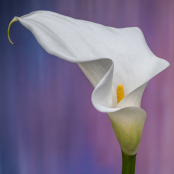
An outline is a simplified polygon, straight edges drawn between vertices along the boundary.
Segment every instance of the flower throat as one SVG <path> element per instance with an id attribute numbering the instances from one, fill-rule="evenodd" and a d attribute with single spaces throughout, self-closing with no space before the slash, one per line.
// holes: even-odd
<path id="1" fill-rule="evenodd" d="M 125 97 L 123 85 L 121 84 L 120 83 L 117 87 L 116 94 L 117 92 L 117 103 L 118 103 Z"/>

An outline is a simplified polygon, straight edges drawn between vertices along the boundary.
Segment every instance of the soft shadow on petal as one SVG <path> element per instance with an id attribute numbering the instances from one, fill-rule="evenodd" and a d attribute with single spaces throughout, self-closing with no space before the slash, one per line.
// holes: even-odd
<path id="1" fill-rule="evenodd" d="M 101 81 L 104 76 L 109 70 L 111 67 L 112 65 L 112 72 L 111 77 L 113 74 L 113 61 L 109 59 L 101 59 L 97 60 L 78 63 L 79 66 L 91 83 L 94 87 L 96 87 L 100 81 Z"/>
<path id="2" fill-rule="evenodd" d="M 108 114 L 114 131 L 115 133 L 121 148 L 124 153 L 128 155 L 135 155 L 137 152 L 140 142 L 144 125 L 146 118 L 146 113 L 143 109 L 135 107 L 128 107 L 119 110 L 116 112 L 110 113 Z"/>
<path id="3" fill-rule="evenodd" d="M 141 103 L 141 99 L 145 88 L 149 81 L 151 79 L 165 69 L 169 66 L 169 64 L 166 60 L 158 58 L 154 59 L 149 67 L 147 67 L 147 72 L 148 70 L 147 76 L 144 82 L 143 83 L 128 94 L 118 103 L 116 107 L 119 108 L 134 106 L 136 107 L 140 107 Z"/>
<path id="4" fill-rule="evenodd" d="M 114 108 L 112 108 L 113 101 L 112 88 L 113 90 L 112 85 L 113 77 L 114 65 L 112 61 L 108 59 L 107 62 L 108 60 L 111 64 L 110 68 L 109 69 L 101 80 L 97 85 L 94 90 L 91 97 L 92 102 L 94 106 L 98 111 L 107 113 L 108 111 L 112 112 L 118 109 Z"/>

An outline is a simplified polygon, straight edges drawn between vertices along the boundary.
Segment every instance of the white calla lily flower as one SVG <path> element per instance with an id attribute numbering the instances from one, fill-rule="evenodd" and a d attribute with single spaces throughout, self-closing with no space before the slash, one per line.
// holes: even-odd
<path id="1" fill-rule="evenodd" d="M 31 31 L 41 46 L 50 54 L 71 62 L 77 63 L 94 87 L 95 88 L 92 94 L 92 103 L 97 110 L 108 114 L 113 128 L 122 150 L 126 155 L 135 155 L 137 152 L 142 134 L 143 128 L 146 118 L 146 112 L 140 108 L 141 99 L 145 88 L 149 80 L 169 66 L 168 62 L 155 56 L 149 48 L 146 42 L 142 32 L 139 28 L 134 27 L 128 28 L 114 28 L 86 21 L 75 19 L 52 12 L 46 11 L 36 11 L 21 17 L 15 17 L 9 25 L 9 29 L 12 23 L 18 20 L 24 26 Z M 124 87 L 125 97 L 117 104 L 117 95 L 116 91 L 119 84 L 123 84 Z"/>

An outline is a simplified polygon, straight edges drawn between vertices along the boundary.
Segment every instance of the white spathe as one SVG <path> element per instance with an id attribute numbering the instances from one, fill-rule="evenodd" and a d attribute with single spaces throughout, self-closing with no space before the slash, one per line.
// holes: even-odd
<path id="1" fill-rule="evenodd" d="M 24 26 L 31 31 L 41 46 L 50 54 L 71 62 L 76 62 L 80 67 L 95 88 L 92 94 L 92 102 L 94 106 L 98 111 L 108 113 L 113 128 L 123 152 L 128 155 L 133 155 L 137 153 L 138 148 L 141 138 L 143 128 L 146 117 L 146 112 L 140 108 L 140 105 L 143 92 L 149 80 L 156 75 L 169 66 L 168 62 L 155 56 L 149 48 L 140 29 L 135 27 L 127 28 L 114 28 L 105 26 L 87 21 L 79 20 L 52 12 L 46 11 L 36 11 L 21 17 L 15 17 Z M 117 104 L 116 88 L 118 84 L 123 84 L 125 93 L 125 97 Z"/>

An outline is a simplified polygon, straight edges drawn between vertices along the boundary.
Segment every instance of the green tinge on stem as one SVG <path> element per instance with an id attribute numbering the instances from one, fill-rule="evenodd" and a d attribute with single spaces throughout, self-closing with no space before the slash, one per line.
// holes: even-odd
<path id="1" fill-rule="evenodd" d="M 10 28 L 13 23 L 19 20 L 18 19 L 17 17 L 14 17 L 12 21 L 10 23 L 8 27 L 8 38 L 11 44 L 16 45 L 18 44 L 15 44 L 11 41 L 10 36 L 9 32 L 10 34 Z"/>
<path id="2" fill-rule="evenodd" d="M 126 155 L 122 150 L 122 174 L 134 174 L 135 172 L 136 157 L 136 154 L 132 156 Z"/>

